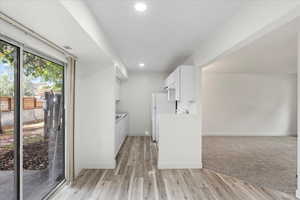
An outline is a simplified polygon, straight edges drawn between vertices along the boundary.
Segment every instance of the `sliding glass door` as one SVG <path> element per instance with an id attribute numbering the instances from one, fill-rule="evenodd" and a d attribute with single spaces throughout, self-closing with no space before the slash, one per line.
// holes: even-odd
<path id="1" fill-rule="evenodd" d="M 40 199 L 48 193 L 59 183 L 65 178 L 64 169 L 64 101 L 64 67 L 61 65 L 48 60 L 42 57 L 29 52 L 24 52 L 23 73 L 24 71 L 23 86 L 23 134 L 23 188 L 24 200 L 31 200 Z"/>
<path id="2" fill-rule="evenodd" d="M 19 48 L 15 46 L 4 41 L 0 40 L 0 195 L 0 200 L 12 200 L 17 198 L 18 194 L 18 159 L 18 147 L 19 143 L 18 140 L 19 136 L 18 125 L 20 117 L 18 107 L 16 103 L 14 103 L 18 101 L 18 95 L 19 69 Z"/>
<path id="3" fill-rule="evenodd" d="M 55 188 L 60 183 L 65 180 L 65 129 L 64 124 L 65 120 L 64 107 L 64 64 L 41 54 L 33 50 L 24 50 L 20 57 L 20 48 L 0 40 L 0 103 L 1 107 L 0 122 L 0 200 L 13 200 L 17 199 L 32 200 L 40 200 Z"/>

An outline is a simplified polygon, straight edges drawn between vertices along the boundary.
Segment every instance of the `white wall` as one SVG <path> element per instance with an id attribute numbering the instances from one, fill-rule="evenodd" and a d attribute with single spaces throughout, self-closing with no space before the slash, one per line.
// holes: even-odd
<path id="1" fill-rule="evenodd" d="M 81 169 L 88 168 L 115 168 L 114 149 L 115 114 L 115 92 L 114 88 L 115 78 L 115 69 L 112 65 L 107 67 L 89 63 L 83 63 L 79 61 L 76 70 L 76 98 L 75 102 L 76 106 L 75 117 L 75 170 L 77 175 Z"/>
<path id="2" fill-rule="evenodd" d="M 114 88 L 115 74 L 115 69 L 114 64 L 118 63 L 118 67 L 126 74 L 126 70 L 120 61 L 117 54 L 111 47 L 108 41 L 92 15 L 82 1 L 71 2 L 62 0 L 63 1 L 45 1 L 41 2 L 33 1 L 21 2 L 23 1 L 0 1 L 0 10 L 14 19 L 27 26 L 44 37 L 60 46 L 67 45 L 72 47 L 71 52 L 78 57 L 76 69 L 75 126 L 75 172 L 77 175 L 82 168 L 114 168 L 115 164 L 114 151 L 115 109 L 115 92 Z M 66 61 L 66 55 L 59 52 L 10 25 L 0 20 L 0 33 L 10 37 L 60 60 Z"/>
<path id="3" fill-rule="evenodd" d="M 300 184 L 300 147 L 300 137 L 297 137 L 297 184 L 296 197 L 299 198 L 300 198 L 300 192 L 299 188 Z M 300 36 L 300 32 L 298 32 L 297 43 L 297 74 L 299 77 L 300 71 Z M 300 81 L 298 78 L 297 81 L 297 104 L 300 105 Z M 300 125 L 300 106 L 298 106 L 297 109 L 297 122 L 298 128 Z M 299 136 L 299 129 L 297 129 L 297 136 Z"/>
<path id="4" fill-rule="evenodd" d="M 129 72 L 129 79 L 121 84 L 121 100 L 117 106 L 117 111 L 125 112 L 129 112 L 129 123 L 130 135 L 137 136 L 141 136 L 145 135 L 145 131 L 149 131 L 149 134 L 151 134 L 152 127 L 151 122 L 151 104 L 152 99 L 151 94 L 157 92 L 161 90 L 165 79 L 168 73 L 148 72 Z"/>
<path id="5" fill-rule="evenodd" d="M 65 55 L 55 50 L 44 43 L 34 38 L 20 30 L 9 24 L 1 20 L 0 21 L 0 34 L 1 34 L 10 38 L 16 41 L 25 45 L 25 47 L 29 47 L 31 48 L 39 51 L 54 58 L 62 61 L 65 62 L 67 61 Z"/>
<path id="6" fill-rule="evenodd" d="M 210 35 L 201 45 L 191 58 L 190 57 L 185 63 L 194 64 L 198 66 L 205 66 L 216 59 L 253 41 L 267 33 L 299 16 L 299 1 L 291 0 L 280 0 L 276 1 L 272 0 L 264 0 L 260 1 L 247 1 L 242 9 L 235 13 L 233 17 L 221 26 L 216 33 Z"/>
<path id="7" fill-rule="evenodd" d="M 97 21 L 92 12 L 86 4 L 87 3 L 83 0 L 70 1 L 68 0 L 59 0 L 59 1 L 64 7 L 73 17 L 82 28 L 89 36 L 93 41 L 102 51 L 105 54 L 116 64 L 123 74 L 127 77 L 127 70 L 126 68 L 120 59 L 117 53 L 112 47 L 100 24 Z"/>
<path id="8" fill-rule="evenodd" d="M 236 135 L 240 136 L 248 135 L 271 136 L 296 135 L 297 131 L 297 78 L 296 74 L 261 74 L 223 73 L 219 73 L 203 72 L 202 90 L 203 94 L 203 135 Z"/>

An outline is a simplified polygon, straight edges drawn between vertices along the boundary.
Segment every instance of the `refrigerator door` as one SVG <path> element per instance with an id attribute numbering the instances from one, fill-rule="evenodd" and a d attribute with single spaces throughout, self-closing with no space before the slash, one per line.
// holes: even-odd
<path id="1" fill-rule="evenodd" d="M 152 94 L 152 140 L 155 141 L 156 141 L 156 95 L 154 94 Z"/>
<path id="2" fill-rule="evenodd" d="M 157 94 L 156 95 L 156 110 L 157 114 L 174 114 L 175 112 L 175 103 L 176 102 L 168 101 L 168 94 L 166 93 L 159 93 Z"/>
<path id="3" fill-rule="evenodd" d="M 168 94 L 166 93 L 156 93 L 152 95 L 152 135 L 153 141 L 154 141 L 158 142 L 159 138 L 159 119 L 158 115 L 163 114 L 175 114 L 175 102 L 172 102 L 168 101 Z"/>

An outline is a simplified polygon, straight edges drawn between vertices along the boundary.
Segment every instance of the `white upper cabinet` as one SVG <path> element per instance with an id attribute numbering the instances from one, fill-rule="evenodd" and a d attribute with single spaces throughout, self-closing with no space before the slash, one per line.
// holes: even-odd
<path id="1" fill-rule="evenodd" d="M 196 91 L 195 92 L 196 84 L 196 66 L 184 65 L 180 66 L 168 76 L 165 82 L 165 87 L 168 91 L 168 98 L 170 101 L 174 101 L 174 100 L 178 101 L 191 102 L 195 101 Z"/>
<path id="2" fill-rule="evenodd" d="M 127 80 L 128 78 L 128 76 L 127 69 L 122 65 L 115 64 L 115 73 L 116 77 L 115 86 L 115 101 L 119 101 L 121 100 L 120 95 L 121 97 L 121 84 L 122 82 Z"/>
<path id="3" fill-rule="evenodd" d="M 196 67 L 194 66 L 181 66 L 180 69 L 180 85 L 179 83 L 180 91 L 180 95 L 179 99 L 180 101 L 189 102 L 193 102 L 195 101 L 196 93 Z"/>
<path id="4" fill-rule="evenodd" d="M 165 87 L 170 89 L 174 89 L 175 87 L 175 74 L 173 71 L 167 78 L 165 81 Z"/>

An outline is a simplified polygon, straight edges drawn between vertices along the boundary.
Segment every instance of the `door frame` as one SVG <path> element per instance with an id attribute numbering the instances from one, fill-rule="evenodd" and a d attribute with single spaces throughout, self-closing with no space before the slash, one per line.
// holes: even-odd
<path id="1" fill-rule="evenodd" d="M 68 142 L 66 122 L 67 122 L 67 114 L 66 110 L 67 110 L 66 100 L 68 97 L 66 90 L 67 83 L 66 79 L 67 75 L 67 70 L 68 66 L 66 62 L 57 59 L 41 51 L 35 49 L 31 47 L 0 33 L 0 40 L 13 46 L 17 48 L 17 64 L 15 76 L 14 81 L 16 94 L 14 98 L 16 102 L 14 105 L 15 113 L 14 121 L 15 120 L 14 134 L 15 156 L 15 167 L 14 180 L 15 194 L 16 200 L 23 200 L 23 152 L 23 133 L 23 121 L 21 116 L 23 116 L 23 102 L 21 99 L 24 95 L 24 91 L 22 87 L 19 87 L 24 84 L 24 79 L 23 68 L 24 52 L 28 52 L 33 54 L 42 58 L 63 66 L 63 94 L 64 108 L 63 112 L 64 136 L 64 170 L 65 176 L 63 181 L 62 181 L 53 188 L 42 199 L 46 199 L 49 197 L 65 184 L 68 172 L 67 164 L 68 160 L 68 151 L 67 144 Z"/>

